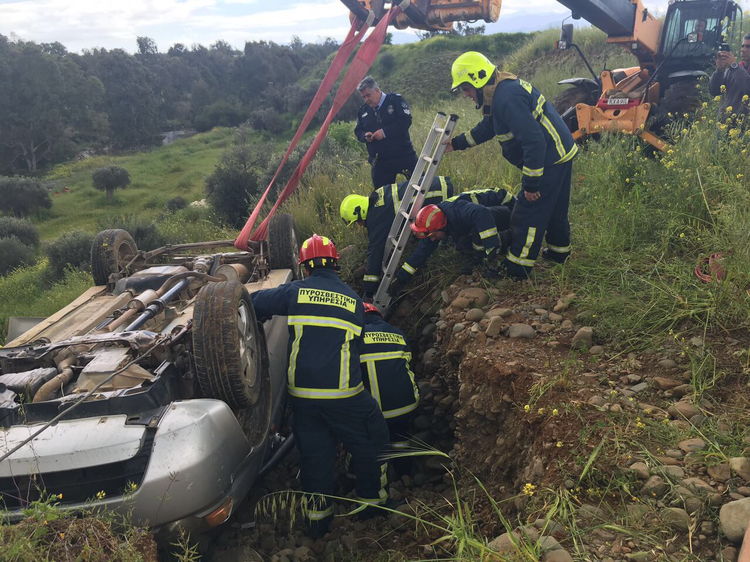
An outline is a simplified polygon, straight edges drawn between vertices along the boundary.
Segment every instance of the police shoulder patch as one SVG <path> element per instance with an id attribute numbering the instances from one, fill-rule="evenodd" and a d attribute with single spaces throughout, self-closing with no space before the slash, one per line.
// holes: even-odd
<path id="1" fill-rule="evenodd" d="M 387 108 L 387 112 L 390 114 L 393 114 L 394 110 L 393 105 L 389 105 Z"/>

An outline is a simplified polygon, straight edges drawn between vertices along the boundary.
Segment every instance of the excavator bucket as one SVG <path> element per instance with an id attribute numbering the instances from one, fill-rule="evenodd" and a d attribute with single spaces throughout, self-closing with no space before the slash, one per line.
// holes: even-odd
<path id="1" fill-rule="evenodd" d="M 452 28 L 453 22 L 472 22 L 480 20 L 490 23 L 497 21 L 501 8 L 502 0 L 412 0 L 402 13 L 395 18 L 394 24 L 397 29 L 404 29 L 409 28 L 427 30 L 448 30 Z M 373 12 L 375 19 L 379 19 L 387 8 L 384 0 L 341 0 L 351 10 L 351 17 L 366 21 L 369 11 Z M 396 0 L 393 5 L 399 5 Z"/>

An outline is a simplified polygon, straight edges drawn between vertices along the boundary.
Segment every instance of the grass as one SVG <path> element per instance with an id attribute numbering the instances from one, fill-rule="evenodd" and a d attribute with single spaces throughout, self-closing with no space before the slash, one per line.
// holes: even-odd
<path id="1" fill-rule="evenodd" d="M 99 225 L 109 217 L 116 217 L 126 214 L 137 214 L 142 218 L 156 218 L 168 200 L 177 196 L 193 201 L 204 198 L 204 181 L 218 161 L 220 154 L 231 142 L 234 132 L 230 129 L 217 128 L 210 132 L 179 140 L 167 146 L 148 152 L 117 156 L 99 156 L 56 166 L 45 178 L 53 182 L 61 192 L 53 196 L 53 208 L 37 223 L 43 240 L 53 239 L 70 230 L 79 229 L 95 233 Z M 115 192 L 115 203 L 111 205 L 106 204 L 106 194 L 95 189 L 92 184 L 91 174 L 96 168 L 113 165 L 127 169 L 131 177 L 131 185 Z M 69 187 L 70 193 L 62 192 L 63 187 Z"/>

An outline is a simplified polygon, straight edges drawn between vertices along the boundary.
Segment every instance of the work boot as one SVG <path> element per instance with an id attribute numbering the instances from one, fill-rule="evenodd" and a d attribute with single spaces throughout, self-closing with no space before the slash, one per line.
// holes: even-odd
<path id="1" fill-rule="evenodd" d="M 559 264 L 565 263 L 571 254 L 568 253 L 563 256 L 544 247 L 541 252 L 541 256 L 544 260 Z"/>

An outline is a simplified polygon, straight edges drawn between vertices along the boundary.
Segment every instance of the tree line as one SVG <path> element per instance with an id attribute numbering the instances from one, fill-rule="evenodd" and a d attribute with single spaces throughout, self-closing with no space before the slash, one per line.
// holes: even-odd
<path id="1" fill-rule="evenodd" d="M 120 49 L 87 49 L 79 54 L 69 52 L 62 44 L 12 41 L 0 34 L 0 175 L 33 174 L 43 167 L 72 157 L 83 150 L 110 147 L 118 150 L 152 146 L 160 143 L 162 131 L 191 127 L 203 132 L 217 126 L 234 126 L 248 121 L 254 129 L 280 134 L 288 130 L 307 108 L 317 90 L 326 68 L 324 61 L 338 49 L 338 43 L 331 38 L 319 43 L 304 43 L 296 37 L 288 46 L 265 41 L 247 42 L 241 52 L 222 40 L 208 46 L 175 44 L 164 54 L 149 37 L 138 37 L 135 55 Z M 354 98 L 341 118 L 352 119 L 358 104 Z"/>

